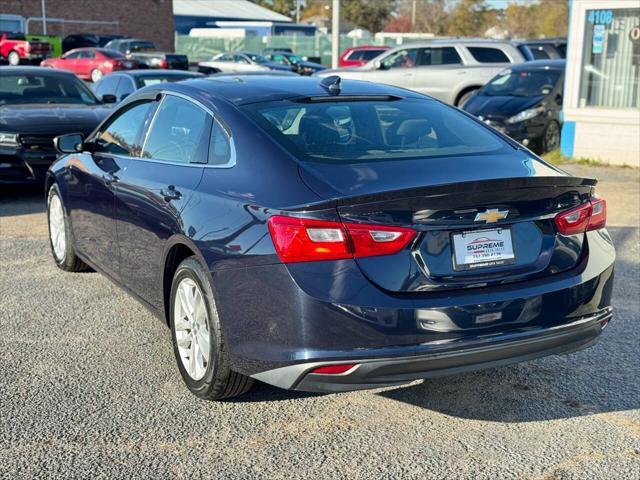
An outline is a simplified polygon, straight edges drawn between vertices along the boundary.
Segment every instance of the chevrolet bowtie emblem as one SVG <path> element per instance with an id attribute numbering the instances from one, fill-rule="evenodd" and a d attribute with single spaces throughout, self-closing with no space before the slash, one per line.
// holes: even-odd
<path id="1" fill-rule="evenodd" d="M 508 210 L 504 211 L 497 209 L 489 209 L 484 212 L 476 214 L 474 221 L 484 221 L 487 223 L 493 223 L 498 221 L 507 217 L 509 212 Z"/>

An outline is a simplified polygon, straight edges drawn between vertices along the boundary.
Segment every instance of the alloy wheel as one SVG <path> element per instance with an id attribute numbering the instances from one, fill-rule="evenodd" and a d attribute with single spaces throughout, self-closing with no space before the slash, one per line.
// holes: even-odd
<path id="1" fill-rule="evenodd" d="M 49 227 L 51 242 L 56 260 L 60 262 L 64 260 L 66 249 L 66 235 L 64 215 L 62 204 L 58 196 L 59 195 L 53 195 L 50 200 L 49 205 Z"/>
<path id="2" fill-rule="evenodd" d="M 209 318 L 205 301 L 201 290 L 195 281 L 190 278 L 183 278 L 177 287 L 174 303 L 174 326 L 176 342 L 183 367 L 189 376 L 196 381 L 202 379 L 209 365 L 210 349 L 210 333 Z"/>
<path id="3" fill-rule="evenodd" d="M 11 51 L 8 55 L 8 61 L 9 65 L 14 66 L 16 66 L 20 64 L 20 57 L 18 53 L 14 51 Z"/>
<path id="4" fill-rule="evenodd" d="M 103 76 L 104 75 L 102 71 L 98 69 L 95 69 L 91 71 L 91 78 L 94 83 L 99 81 Z"/>

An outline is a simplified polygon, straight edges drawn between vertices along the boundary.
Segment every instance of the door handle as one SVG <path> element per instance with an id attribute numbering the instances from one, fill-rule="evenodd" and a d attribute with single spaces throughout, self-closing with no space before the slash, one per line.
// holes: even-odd
<path id="1" fill-rule="evenodd" d="M 119 177 L 112 173 L 106 173 L 102 175 L 103 182 L 104 181 L 107 186 L 110 186 L 116 183 L 120 180 Z"/>
<path id="2" fill-rule="evenodd" d="M 176 190 L 174 185 L 169 185 L 166 190 L 162 189 L 160 191 L 160 195 L 164 198 L 165 202 L 169 202 L 172 200 L 177 200 L 181 199 L 182 195 L 179 191 Z"/>

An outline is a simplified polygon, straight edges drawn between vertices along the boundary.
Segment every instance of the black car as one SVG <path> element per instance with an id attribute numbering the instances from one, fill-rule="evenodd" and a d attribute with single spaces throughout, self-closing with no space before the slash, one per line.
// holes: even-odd
<path id="1" fill-rule="evenodd" d="M 540 152 L 547 152 L 559 147 L 560 138 L 562 101 L 565 60 L 548 60 L 522 63 L 501 72 L 489 82 L 464 104 L 463 109 L 516 140 Z"/>
<path id="2" fill-rule="evenodd" d="M 188 388 L 200 398 L 219 399 L 247 392 L 254 379 L 292 390 L 331 392 L 396 385 L 422 378 L 495 367 L 593 346 L 610 319 L 615 252 L 606 228 L 606 201 L 595 195 L 596 180 L 569 175 L 462 111 L 412 91 L 375 83 L 329 78 L 234 75 L 149 86 L 130 95 L 90 137 L 66 134 L 55 142 L 63 156 L 49 169 L 46 186 L 51 248 L 56 266 L 69 272 L 90 267 L 111 278 L 168 324 L 178 367 Z M 138 369 L 137 357 L 113 357 Z"/>
<path id="3" fill-rule="evenodd" d="M 268 55 L 268 57 L 271 61 L 280 63 L 288 66 L 301 75 L 312 75 L 312 74 L 326 69 L 326 67 L 321 64 L 304 60 L 301 56 L 291 53 L 283 51 L 277 51 Z"/>
<path id="4" fill-rule="evenodd" d="M 132 70 L 119 72 L 110 74 L 104 77 L 99 81 L 93 84 L 92 89 L 96 96 L 105 103 L 119 103 L 136 90 L 147 86 L 161 83 L 174 82 L 201 77 L 203 74 L 195 72 L 168 70 L 156 70 L 145 69 L 141 70 Z"/>
<path id="5" fill-rule="evenodd" d="M 516 42 L 516 45 L 527 61 L 553 59 L 565 59 L 566 57 L 567 42 L 566 38 L 551 38 L 547 39 L 542 39 L 528 40 L 520 42 Z"/>
<path id="6" fill-rule="evenodd" d="M 103 47 L 112 40 L 129 38 L 124 35 L 97 35 L 89 33 L 78 33 L 66 36 L 62 41 L 62 47 L 63 53 L 78 48 L 85 48 L 89 47 L 98 48 Z"/>
<path id="7" fill-rule="evenodd" d="M 26 183 L 42 181 L 46 171 L 56 158 L 53 142 L 53 138 L 61 134 L 78 132 L 88 135 L 110 111 L 98 100 L 87 86 L 72 73 L 66 71 L 35 67 L 7 67 L 0 69 L 0 183 Z"/>
<path id="8" fill-rule="evenodd" d="M 138 61 L 141 68 L 166 69 L 189 70 L 189 64 L 188 57 L 182 54 L 170 53 L 157 51 L 155 44 L 151 41 L 143 39 L 119 39 L 113 40 L 106 44 L 105 48 L 119 51 L 128 57 Z"/>

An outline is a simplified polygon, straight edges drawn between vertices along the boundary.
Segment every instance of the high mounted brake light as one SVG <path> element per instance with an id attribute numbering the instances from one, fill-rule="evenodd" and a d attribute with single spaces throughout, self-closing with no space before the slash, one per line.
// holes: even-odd
<path id="1" fill-rule="evenodd" d="M 358 224 L 335 221 L 326 221 L 294 217 L 280 216 L 272 216 L 268 223 L 270 233 L 279 257 L 285 263 L 343 259 L 394 254 L 406 247 L 416 234 L 415 230 L 403 227 Z"/>
<path id="2" fill-rule="evenodd" d="M 584 232 L 604 228 L 606 224 L 606 201 L 598 197 L 592 197 L 589 202 L 583 204 L 561 213 L 557 214 L 554 220 L 559 233 L 563 235 L 570 235 L 584 233 Z"/>

